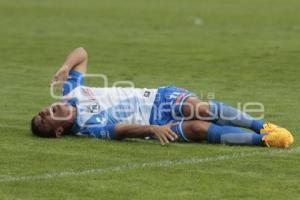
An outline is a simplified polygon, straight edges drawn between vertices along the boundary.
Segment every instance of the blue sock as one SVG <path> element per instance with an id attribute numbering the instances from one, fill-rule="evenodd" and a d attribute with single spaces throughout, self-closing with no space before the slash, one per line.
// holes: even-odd
<path id="1" fill-rule="evenodd" d="M 213 123 L 220 125 L 224 125 L 235 126 L 239 127 L 248 128 L 256 132 L 257 133 L 263 128 L 264 122 L 263 120 L 258 120 L 243 112 L 226 104 L 215 101 L 211 101 L 209 102 L 210 106 L 210 115 L 213 119 Z"/>
<path id="2" fill-rule="evenodd" d="M 211 143 L 215 143 L 219 144 L 220 143 L 224 144 L 237 145 L 252 145 L 263 146 L 265 145 L 263 141 L 262 142 L 262 137 L 266 134 L 254 134 L 256 133 L 246 131 L 237 127 L 227 126 L 219 126 L 215 124 L 212 123 L 208 129 L 207 138 L 208 142 Z"/>

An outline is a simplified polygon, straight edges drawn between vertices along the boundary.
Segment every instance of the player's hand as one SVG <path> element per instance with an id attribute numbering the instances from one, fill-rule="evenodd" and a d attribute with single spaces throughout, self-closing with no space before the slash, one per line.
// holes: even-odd
<path id="1" fill-rule="evenodd" d="M 66 66 L 62 66 L 54 75 L 51 80 L 51 81 L 50 85 L 55 83 L 56 87 L 57 85 L 61 87 L 63 83 L 63 82 L 67 80 L 69 75 L 69 68 Z"/>
<path id="2" fill-rule="evenodd" d="M 152 125 L 150 131 L 151 129 L 151 133 L 155 135 L 162 145 L 168 144 L 171 141 L 175 141 L 178 137 L 171 129 L 171 124 L 167 124 L 169 125 L 158 126 L 156 125 Z"/>

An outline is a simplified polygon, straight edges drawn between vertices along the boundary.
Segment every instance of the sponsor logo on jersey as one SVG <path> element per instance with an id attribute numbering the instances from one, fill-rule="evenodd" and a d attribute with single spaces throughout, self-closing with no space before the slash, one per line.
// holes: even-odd
<path id="1" fill-rule="evenodd" d="M 145 97 L 149 97 L 151 93 L 150 91 L 145 91 L 143 96 Z"/>
<path id="2" fill-rule="evenodd" d="M 94 102 L 94 103 L 87 106 L 87 110 L 88 109 L 90 113 L 97 113 L 101 112 L 101 108 L 99 104 L 96 102 Z"/>

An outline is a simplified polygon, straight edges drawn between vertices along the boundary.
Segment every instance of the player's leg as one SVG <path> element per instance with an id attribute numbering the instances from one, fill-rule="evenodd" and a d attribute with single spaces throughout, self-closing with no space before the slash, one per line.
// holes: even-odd
<path id="1" fill-rule="evenodd" d="M 156 117 L 151 117 L 150 123 L 159 125 L 183 118 L 187 118 L 194 114 L 194 119 L 198 119 L 198 116 L 210 117 L 211 121 L 197 120 L 192 120 L 196 123 L 182 121 L 172 128 L 181 137 L 189 142 L 189 138 L 196 141 L 206 136 L 208 142 L 213 143 L 239 144 L 258 145 L 267 144 L 267 146 L 286 147 L 293 143 L 293 139 L 290 133 L 282 129 L 272 129 L 262 132 L 267 134 L 254 134 L 234 126 L 249 128 L 257 132 L 262 128 L 266 130 L 263 126 L 264 122 L 253 118 L 246 114 L 236 109 L 229 106 L 219 106 L 216 104 L 202 102 L 195 98 L 193 94 L 186 90 L 173 87 L 164 87 L 162 90 L 158 108 L 161 108 L 159 104 L 166 105 L 163 109 L 158 109 L 159 113 L 167 113 L 164 115 L 158 116 L 156 121 Z M 192 123 L 192 127 L 189 127 L 189 123 Z M 265 142 L 261 143 L 263 139 Z M 162 119 L 161 116 L 165 116 Z M 234 118 L 229 118 L 233 116 Z"/>
<path id="2" fill-rule="evenodd" d="M 210 121 L 218 125 L 224 125 L 235 126 L 239 127 L 248 128 L 258 133 L 263 129 L 264 121 L 262 120 L 258 120 L 243 112 L 242 111 L 228 105 L 215 101 L 204 102 L 195 97 L 189 97 L 183 104 L 182 108 L 182 112 L 185 117 L 195 119 Z"/>
<path id="3" fill-rule="evenodd" d="M 257 134 L 241 129 L 237 127 L 227 126 L 220 126 L 209 122 L 198 120 L 191 120 L 189 121 L 183 121 L 176 123 L 172 126 L 172 130 L 179 135 L 179 137 L 188 142 L 194 142 L 206 140 L 210 143 L 218 144 L 218 143 L 234 145 L 249 145 L 266 146 L 263 140 L 264 134 Z"/>

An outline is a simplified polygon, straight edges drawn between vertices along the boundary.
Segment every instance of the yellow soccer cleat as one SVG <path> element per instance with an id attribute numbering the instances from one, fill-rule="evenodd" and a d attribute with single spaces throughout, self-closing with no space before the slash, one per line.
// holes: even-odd
<path id="1" fill-rule="evenodd" d="M 274 147 L 285 148 L 289 147 L 294 141 L 292 134 L 286 129 L 270 123 L 268 123 L 264 125 L 263 129 L 260 130 L 260 133 L 265 133 L 268 135 L 263 136 L 262 140 L 265 142 L 266 146 L 270 147 Z"/>
<path id="2" fill-rule="evenodd" d="M 260 133 L 269 133 L 274 131 L 278 128 L 280 128 L 280 127 L 274 124 L 270 123 L 266 123 L 262 126 L 264 127 L 260 130 Z"/>

